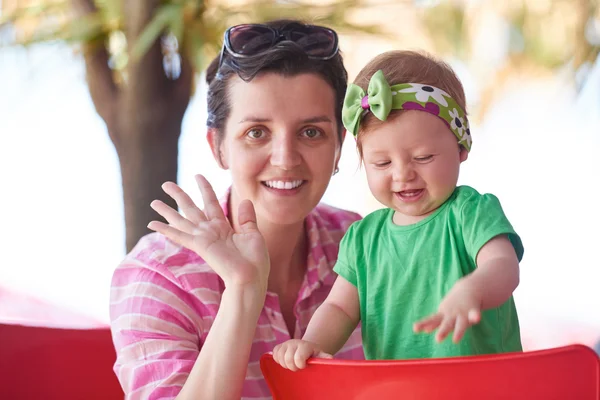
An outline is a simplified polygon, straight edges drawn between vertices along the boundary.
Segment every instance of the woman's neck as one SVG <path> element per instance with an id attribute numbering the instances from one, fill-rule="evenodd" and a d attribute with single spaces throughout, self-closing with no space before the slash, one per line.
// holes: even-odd
<path id="1" fill-rule="evenodd" d="M 301 282 L 304 277 L 306 269 L 307 252 L 307 240 L 303 222 L 292 225 L 277 225 L 266 222 L 259 221 L 258 227 L 265 239 L 269 254 L 271 264 L 271 268 L 269 276 L 268 290 L 281 295 L 286 292 L 292 286 L 298 286 L 299 281 Z"/>

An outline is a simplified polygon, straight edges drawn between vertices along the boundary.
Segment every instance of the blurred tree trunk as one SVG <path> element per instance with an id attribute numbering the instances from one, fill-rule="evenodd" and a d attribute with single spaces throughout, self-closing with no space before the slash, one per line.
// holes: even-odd
<path id="1" fill-rule="evenodd" d="M 130 60 L 126 74 L 126 81 L 121 85 L 116 84 L 108 63 L 109 55 L 104 40 L 85 44 L 84 53 L 87 81 L 95 108 L 104 121 L 119 158 L 122 180 L 126 234 L 126 250 L 130 251 L 140 238 L 149 232 L 146 226 L 152 220 L 161 218 L 150 207 L 150 201 L 159 199 L 175 208 L 176 204 L 161 190 L 161 184 L 166 181 L 177 181 L 178 145 L 183 117 L 189 102 L 192 86 L 192 74 L 190 62 L 182 55 L 181 75 L 175 80 L 168 79 L 163 69 L 163 57 L 159 40 L 138 60 Z M 132 44 L 152 18 L 155 9 L 161 3 L 157 0 L 130 0 L 124 2 L 125 30 L 128 46 Z M 95 11 L 93 0 L 73 0 L 80 15 Z"/>

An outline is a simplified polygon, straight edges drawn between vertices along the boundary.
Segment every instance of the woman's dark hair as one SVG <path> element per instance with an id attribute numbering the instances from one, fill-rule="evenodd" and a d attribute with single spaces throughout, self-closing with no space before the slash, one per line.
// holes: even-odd
<path id="1" fill-rule="evenodd" d="M 232 59 L 225 49 L 224 60 L 218 72 L 219 56 L 215 58 L 207 68 L 206 79 L 208 86 L 207 107 L 208 115 L 207 126 L 217 131 L 217 146 L 220 146 L 224 136 L 224 126 L 230 112 L 230 99 L 228 91 L 228 82 L 235 73 L 244 81 L 250 81 L 260 73 L 273 72 L 286 76 L 295 76 L 300 74 L 309 73 L 317 74 L 331 86 L 335 94 L 335 109 L 339 138 L 344 130 L 341 118 L 341 112 L 347 86 L 348 77 L 341 54 L 339 52 L 332 58 L 328 60 L 320 60 L 310 59 L 304 51 L 293 42 L 283 41 L 272 48 L 253 57 Z M 278 29 L 290 23 L 304 23 L 296 20 L 274 20 L 263 24 Z"/>

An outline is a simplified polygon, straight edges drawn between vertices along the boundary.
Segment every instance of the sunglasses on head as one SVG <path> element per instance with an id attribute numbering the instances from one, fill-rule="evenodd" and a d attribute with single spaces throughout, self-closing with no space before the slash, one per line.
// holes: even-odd
<path id="1" fill-rule="evenodd" d="M 223 63 L 225 52 L 234 58 L 246 58 L 257 55 L 266 51 L 283 41 L 290 41 L 296 44 L 306 53 L 309 58 L 319 60 L 327 60 L 333 58 L 338 52 L 338 37 L 335 31 L 325 27 L 313 25 L 307 25 L 294 22 L 277 29 L 263 24 L 244 24 L 231 27 L 225 32 L 223 46 L 220 56 L 219 69 Z"/>

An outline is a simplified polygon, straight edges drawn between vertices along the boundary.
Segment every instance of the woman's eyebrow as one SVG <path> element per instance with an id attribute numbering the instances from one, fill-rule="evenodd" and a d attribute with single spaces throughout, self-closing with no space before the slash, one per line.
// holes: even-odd
<path id="1" fill-rule="evenodd" d="M 270 122 L 271 118 L 260 117 L 254 116 L 245 117 L 239 121 L 240 124 L 249 122 L 256 123 L 261 123 Z M 300 122 L 305 123 L 318 123 L 322 122 L 331 123 L 331 119 L 324 115 L 322 116 L 317 116 L 304 119 Z"/>
<path id="2" fill-rule="evenodd" d="M 301 121 L 304 123 L 315 123 L 324 122 L 331 123 L 331 119 L 328 117 L 324 115 L 323 116 L 319 116 L 308 118 Z"/>
<path id="3" fill-rule="evenodd" d="M 253 116 L 248 116 L 239 121 L 240 125 L 242 123 L 252 122 L 253 123 L 262 123 L 272 121 L 270 120 L 272 119 L 268 118 Z"/>

